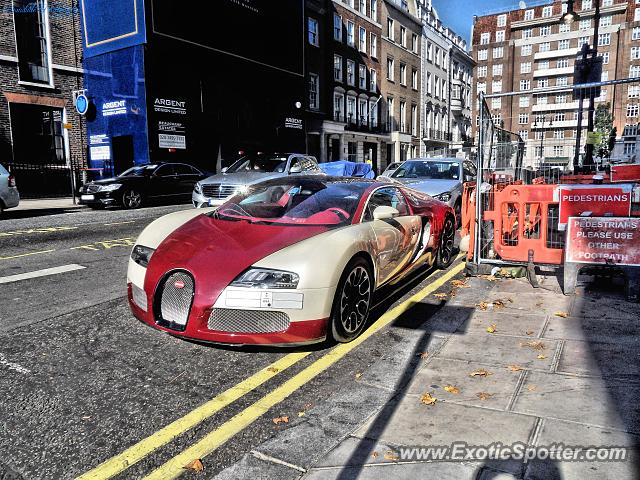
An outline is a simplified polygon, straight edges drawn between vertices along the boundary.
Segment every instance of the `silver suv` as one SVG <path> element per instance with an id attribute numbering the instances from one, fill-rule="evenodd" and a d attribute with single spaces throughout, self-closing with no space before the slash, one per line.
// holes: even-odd
<path id="1" fill-rule="evenodd" d="M 241 158 L 229 167 L 222 169 L 221 173 L 207 178 L 199 182 L 195 186 L 192 196 L 193 205 L 197 208 L 222 205 L 229 198 L 249 186 L 263 181 L 285 176 L 297 174 L 314 174 L 325 175 L 319 167 L 315 157 L 296 153 L 273 154 L 261 153 L 260 154 L 248 155 Z"/>
<path id="2" fill-rule="evenodd" d="M 12 208 L 18 206 L 20 199 L 19 193 L 16 186 L 15 178 L 0 164 L 0 217 L 4 209 Z"/>

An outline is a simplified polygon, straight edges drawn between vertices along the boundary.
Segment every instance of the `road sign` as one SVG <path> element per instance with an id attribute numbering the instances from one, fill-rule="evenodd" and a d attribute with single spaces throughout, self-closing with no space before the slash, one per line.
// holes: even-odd
<path id="1" fill-rule="evenodd" d="M 568 221 L 565 255 L 565 262 L 630 266 L 640 266 L 640 219 L 625 217 L 597 217 L 583 218 L 571 217 Z"/>
<path id="2" fill-rule="evenodd" d="M 603 185 L 560 185 L 557 190 L 558 200 L 560 205 L 559 220 L 559 228 L 563 229 L 569 217 L 603 215 L 628 216 L 630 212 L 633 184 L 605 184 Z"/>
<path id="3" fill-rule="evenodd" d="M 89 108 L 89 101 L 85 94 L 79 94 L 76 98 L 75 102 L 75 106 L 77 111 L 80 115 L 85 115 L 87 112 Z"/>

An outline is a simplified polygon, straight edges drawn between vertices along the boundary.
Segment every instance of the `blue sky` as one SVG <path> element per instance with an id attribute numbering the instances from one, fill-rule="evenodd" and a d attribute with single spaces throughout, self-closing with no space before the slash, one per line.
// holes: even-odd
<path id="1" fill-rule="evenodd" d="M 444 23 L 460 35 L 469 40 L 471 28 L 473 21 L 473 16 L 517 8 L 518 4 L 518 0 L 433 0 L 434 5 Z"/>

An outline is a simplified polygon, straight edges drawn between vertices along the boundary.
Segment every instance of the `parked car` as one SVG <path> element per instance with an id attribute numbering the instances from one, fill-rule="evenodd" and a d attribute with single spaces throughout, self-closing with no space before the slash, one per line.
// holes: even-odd
<path id="1" fill-rule="evenodd" d="M 0 217 L 5 209 L 16 207 L 19 205 L 20 198 L 16 183 L 15 177 L 8 172 L 1 164 L 0 167 Z"/>
<path id="2" fill-rule="evenodd" d="M 235 194 L 242 191 L 251 185 L 270 179 L 296 174 L 323 174 L 315 157 L 297 153 L 261 153 L 244 156 L 227 168 L 223 168 L 220 174 L 214 175 L 196 184 L 192 196 L 193 205 L 197 208 L 222 205 L 228 199 Z"/>
<path id="3" fill-rule="evenodd" d="M 216 209 L 196 209 L 169 214 L 151 223 L 139 236 L 132 251 L 128 269 L 128 298 L 133 314 L 148 325 L 180 337 L 215 343 L 242 344 L 303 344 L 323 341 L 327 337 L 339 342 L 348 342 L 359 336 L 366 326 L 375 291 L 385 285 L 396 283 L 421 267 L 435 265 L 444 269 L 452 262 L 455 227 L 453 210 L 445 203 L 391 181 L 311 175 L 280 177 L 251 186 Z"/>
<path id="4" fill-rule="evenodd" d="M 454 158 L 425 158 L 423 159 L 414 159 L 406 161 L 391 174 L 391 178 L 419 191 L 426 193 L 446 203 L 454 209 L 459 223 L 460 219 L 463 183 L 475 179 L 477 172 L 475 165 L 471 161 Z"/>
<path id="5" fill-rule="evenodd" d="M 320 163 L 319 168 L 328 175 L 335 176 L 368 178 L 372 179 L 375 178 L 375 173 L 369 163 L 359 162 L 353 162 L 345 160 L 339 160 L 337 161 Z"/>
<path id="6" fill-rule="evenodd" d="M 394 162 L 390 164 L 389 164 L 379 177 L 387 177 L 391 175 L 402 163 L 403 162 Z"/>
<path id="7" fill-rule="evenodd" d="M 91 182 L 84 185 L 80 192 L 80 203 L 95 208 L 116 205 L 129 209 L 139 208 L 148 201 L 155 199 L 171 199 L 188 201 L 196 183 L 207 177 L 202 171 L 190 165 L 179 163 L 153 163 L 132 167 L 116 177 Z"/>

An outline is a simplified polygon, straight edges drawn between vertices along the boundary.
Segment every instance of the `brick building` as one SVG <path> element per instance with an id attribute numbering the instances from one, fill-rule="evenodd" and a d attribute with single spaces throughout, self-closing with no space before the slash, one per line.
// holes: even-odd
<path id="1" fill-rule="evenodd" d="M 77 114 L 73 105 L 73 91 L 82 88 L 82 45 L 79 37 L 80 27 L 77 0 L 60 0 L 55 3 L 44 0 L 0 0 L 0 162 L 16 176 L 19 189 L 23 197 L 72 195 L 70 164 L 76 169 L 86 166 L 84 120 Z"/>
<path id="2" fill-rule="evenodd" d="M 473 56 L 477 63 L 474 75 L 474 97 L 481 91 L 487 94 L 506 92 L 518 92 L 517 96 L 487 99 L 494 122 L 510 131 L 519 133 L 526 143 L 525 165 L 535 166 L 541 161 L 546 165 L 566 166 L 573 159 L 578 127 L 578 104 L 572 97 L 573 70 L 577 56 L 584 42 L 593 45 L 595 1 L 601 1 L 601 14 L 598 43 L 598 52 L 603 58 L 602 80 L 640 77 L 640 4 L 635 0 L 576 0 L 575 9 L 579 16 L 579 20 L 571 24 L 563 24 L 560 19 L 568 5 L 562 1 L 474 18 L 473 36 Z M 595 105 L 607 105 L 614 117 L 614 123 L 619 136 L 614 155 L 633 157 L 636 146 L 640 87 L 637 83 L 604 87 Z M 585 101 L 582 127 L 586 130 L 588 101 Z M 478 115 L 478 103 L 474 102 L 475 127 Z M 586 135 L 583 131 L 581 144 L 584 145 Z"/>
<path id="3" fill-rule="evenodd" d="M 420 126 L 421 53 L 422 23 L 419 17 L 415 0 L 383 0 L 382 5 L 382 13 L 381 22 L 383 26 L 382 41 L 383 62 L 385 66 L 381 86 L 384 98 L 383 110 L 391 140 L 387 145 L 387 158 L 389 163 L 417 157 L 420 151 Z"/>

